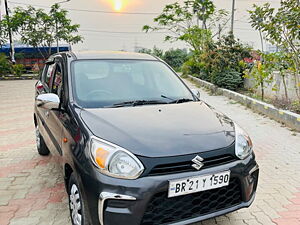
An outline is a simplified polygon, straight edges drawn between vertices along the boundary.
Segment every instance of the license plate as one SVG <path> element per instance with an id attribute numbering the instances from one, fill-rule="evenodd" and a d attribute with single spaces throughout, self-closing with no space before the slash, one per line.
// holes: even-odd
<path id="1" fill-rule="evenodd" d="M 229 185 L 230 173 L 230 171 L 226 171 L 224 172 L 216 173 L 214 174 L 191 177 L 182 179 L 174 180 L 169 181 L 169 184 L 168 197 L 172 197 L 189 194 L 218 188 Z"/>

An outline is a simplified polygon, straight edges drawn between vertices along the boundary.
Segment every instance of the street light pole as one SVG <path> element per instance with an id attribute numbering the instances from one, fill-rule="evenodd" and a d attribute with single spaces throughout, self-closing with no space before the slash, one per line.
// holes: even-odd
<path id="1" fill-rule="evenodd" d="M 58 37 L 56 37 L 56 43 L 57 49 L 57 53 L 59 53 L 59 41 Z M 58 4 L 58 5 L 64 3 L 71 1 L 72 0 L 65 0 L 63 1 L 55 3 Z M 57 18 L 55 22 L 56 22 L 56 36 L 57 36 L 58 30 L 58 23 Z"/>
<path id="2" fill-rule="evenodd" d="M 7 0 L 4 0 L 5 6 L 6 15 L 8 24 L 8 30 L 10 45 L 10 51 L 11 61 L 14 65 L 15 64 L 14 49 L 12 34 L 11 30 L 10 23 L 9 13 Z"/>

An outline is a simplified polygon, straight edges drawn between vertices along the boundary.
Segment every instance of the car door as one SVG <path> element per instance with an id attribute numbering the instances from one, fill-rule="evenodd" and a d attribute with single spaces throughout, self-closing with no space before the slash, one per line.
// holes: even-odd
<path id="1" fill-rule="evenodd" d="M 61 101 L 60 108 L 56 109 L 49 110 L 49 112 L 47 120 L 47 124 L 49 128 L 51 138 L 56 151 L 53 153 L 56 154 L 62 155 L 62 151 L 61 146 L 63 138 L 62 137 L 62 123 L 61 121 L 64 109 L 63 108 L 63 100 L 64 102 L 63 93 L 64 93 L 63 86 L 63 81 L 64 71 L 62 58 L 59 57 L 55 58 L 55 68 L 53 76 L 51 83 L 50 93 L 57 94 L 60 99 L 60 103 Z"/>
<path id="2" fill-rule="evenodd" d="M 36 107 L 36 111 L 35 112 L 37 117 L 37 121 L 39 128 L 39 130 L 47 146 L 51 152 L 55 149 L 51 136 L 51 133 L 49 127 L 49 110 L 42 107 Z M 52 81 L 54 74 L 56 66 L 56 63 L 53 61 L 48 61 L 46 64 L 42 74 L 41 79 L 37 82 L 36 87 L 36 95 L 48 93 L 50 93 Z"/>

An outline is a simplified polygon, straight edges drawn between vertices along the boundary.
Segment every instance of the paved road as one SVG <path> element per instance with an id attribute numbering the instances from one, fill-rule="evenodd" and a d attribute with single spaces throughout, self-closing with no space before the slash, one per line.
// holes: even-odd
<path id="1" fill-rule="evenodd" d="M 34 133 L 32 120 L 33 98 L 33 89 L 34 81 L 1 81 L 0 86 L 0 225 L 12 224 L 31 225 L 39 224 L 66 225 L 70 224 L 67 201 L 60 169 L 57 165 L 57 159 L 51 156 L 42 157 L 37 154 L 34 142 Z M 248 131 L 252 138 L 255 146 L 255 150 L 261 171 L 257 197 L 253 205 L 249 208 L 197 224 L 243 225 L 247 224 L 252 225 L 259 224 L 300 225 L 300 135 L 293 132 L 276 122 L 250 111 L 244 107 L 222 96 L 210 96 L 201 89 L 202 99 L 232 118 Z"/>

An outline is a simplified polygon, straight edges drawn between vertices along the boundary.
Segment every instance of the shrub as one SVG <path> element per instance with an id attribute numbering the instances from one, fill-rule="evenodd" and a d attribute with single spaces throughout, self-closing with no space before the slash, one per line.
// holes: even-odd
<path id="1" fill-rule="evenodd" d="M 8 59 L 7 59 L 6 55 L 2 54 L 0 54 L 0 75 L 3 75 L 11 73 L 11 65 Z"/>
<path id="2" fill-rule="evenodd" d="M 290 111 L 291 110 L 296 113 L 300 114 L 300 101 L 295 101 L 293 102 L 292 102 L 291 107 Z"/>
<path id="3" fill-rule="evenodd" d="M 196 77 L 200 77 L 200 65 L 195 61 L 193 57 L 192 57 L 186 61 L 182 66 L 182 73 L 185 75 L 192 75 Z"/>
<path id="4" fill-rule="evenodd" d="M 23 65 L 21 64 L 16 64 L 12 66 L 12 70 L 14 75 L 19 76 L 21 76 L 25 71 L 25 69 Z"/>
<path id="5" fill-rule="evenodd" d="M 291 111 L 299 114 L 300 112 L 300 102 L 296 100 L 297 101 L 292 101 L 288 99 L 284 98 L 275 97 L 275 99 L 273 99 L 271 103 L 276 107 L 280 109 L 289 110 Z"/>
<path id="6" fill-rule="evenodd" d="M 199 53 L 195 54 L 184 64 L 183 71 L 185 73 L 195 75 L 195 76 L 212 83 L 220 87 L 225 88 L 232 90 L 235 90 L 243 85 L 243 72 L 247 65 L 243 60 L 252 56 L 250 55 L 251 49 L 247 46 L 243 45 L 239 40 L 235 39 L 233 35 L 229 34 L 228 36 L 224 36 L 216 42 L 208 42 L 202 49 Z"/>
<path id="7" fill-rule="evenodd" d="M 224 88 L 231 90 L 236 90 L 243 85 L 243 80 L 241 77 L 241 73 L 238 72 L 233 70 L 229 70 L 224 72 L 216 73 L 212 78 L 212 83 L 213 83 L 218 86 Z"/>
<path id="8" fill-rule="evenodd" d="M 155 46 L 154 47 L 151 51 L 151 49 L 146 49 L 144 48 L 139 50 L 138 52 L 141 53 L 149 54 L 160 58 L 166 62 L 169 65 L 176 71 L 180 71 L 183 64 L 187 60 L 188 56 L 188 53 L 186 49 L 174 49 L 172 48 L 168 50 L 165 52 L 161 49 L 160 49 Z"/>
<path id="9" fill-rule="evenodd" d="M 166 51 L 163 57 L 163 60 L 175 70 L 178 71 L 180 70 L 183 64 L 187 59 L 188 54 L 186 50 L 184 49 L 171 49 L 167 51 Z"/>

